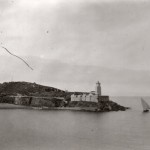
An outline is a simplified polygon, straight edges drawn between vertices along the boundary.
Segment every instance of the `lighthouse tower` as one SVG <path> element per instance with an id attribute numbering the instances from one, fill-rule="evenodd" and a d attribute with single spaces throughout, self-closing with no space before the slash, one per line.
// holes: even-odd
<path id="1" fill-rule="evenodd" d="M 96 88 L 95 93 L 96 95 L 101 96 L 101 88 L 99 80 L 96 84 Z"/>

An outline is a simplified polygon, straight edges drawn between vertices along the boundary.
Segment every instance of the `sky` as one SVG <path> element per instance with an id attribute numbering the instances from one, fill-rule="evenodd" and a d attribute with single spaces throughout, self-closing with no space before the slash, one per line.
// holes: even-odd
<path id="1" fill-rule="evenodd" d="M 20 81 L 35 82 L 38 84 L 46 85 L 70 91 L 85 91 L 87 92 L 95 90 L 95 82 L 100 81 L 103 95 L 118 96 L 150 96 L 150 41 L 150 1 L 146 0 L 0 0 L 0 77 L 0 82 Z M 23 62 L 7 53 L 1 46 L 5 47 L 10 51 L 26 60 L 34 70 L 29 69 Z"/>

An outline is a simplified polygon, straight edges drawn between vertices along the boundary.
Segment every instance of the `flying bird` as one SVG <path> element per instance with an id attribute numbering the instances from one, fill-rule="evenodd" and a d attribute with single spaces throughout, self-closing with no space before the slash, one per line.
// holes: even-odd
<path id="1" fill-rule="evenodd" d="M 21 60 L 32 70 L 34 69 L 25 61 L 25 60 L 18 56 L 12 53 L 6 48 L 2 46 L 1 47 L 6 50 L 9 54 L 15 57 L 16 57 Z"/>

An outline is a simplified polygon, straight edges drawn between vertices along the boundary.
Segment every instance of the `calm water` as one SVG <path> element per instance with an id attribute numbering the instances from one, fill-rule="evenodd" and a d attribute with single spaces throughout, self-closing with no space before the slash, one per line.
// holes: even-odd
<path id="1" fill-rule="evenodd" d="M 0 110 L 0 149 L 3 150 L 150 150 L 150 113 L 143 114 L 142 111 L 140 99 L 131 97 L 121 98 L 111 98 L 115 101 L 123 105 L 132 107 L 132 109 L 124 112 L 93 113 L 84 112 L 68 111 L 51 111 L 29 110 L 18 110 L 20 109 L 12 110 Z M 150 98 L 145 98 L 149 104 L 150 104 Z"/>

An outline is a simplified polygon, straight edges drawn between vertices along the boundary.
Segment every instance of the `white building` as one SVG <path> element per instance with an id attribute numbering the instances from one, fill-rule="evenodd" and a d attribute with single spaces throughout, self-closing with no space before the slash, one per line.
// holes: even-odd
<path id="1" fill-rule="evenodd" d="M 71 101 L 86 101 L 93 102 L 104 101 L 108 101 L 109 99 L 109 97 L 107 96 L 102 96 L 101 93 L 101 88 L 99 80 L 96 84 L 95 93 L 93 90 L 91 93 L 87 94 L 78 95 L 72 94 L 71 97 Z"/>
<path id="2" fill-rule="evenodd" d="M 99 96 L 101 96 L 101 86 L 99 80 L 96 84 L 95 94 Z"/>

